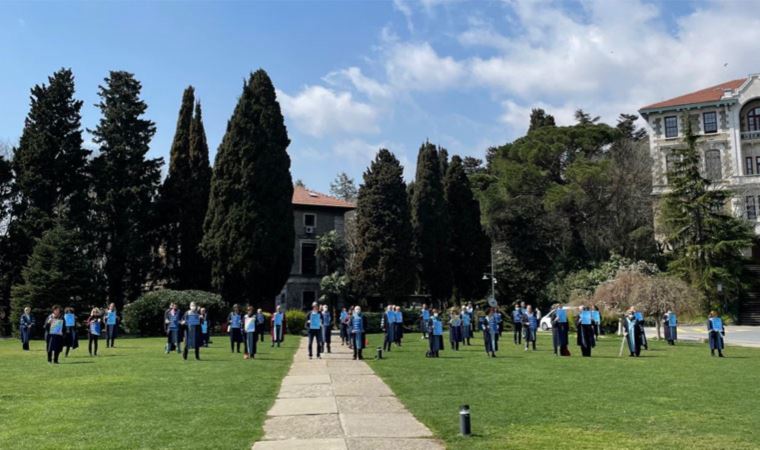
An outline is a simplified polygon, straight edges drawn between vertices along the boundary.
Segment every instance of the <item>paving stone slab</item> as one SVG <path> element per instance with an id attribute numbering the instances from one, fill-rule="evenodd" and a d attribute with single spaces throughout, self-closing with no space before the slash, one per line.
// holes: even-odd
<path id="1" fill-rule="evenodd" d="M 433 439 L 399 439 L 377 438 L 368 438 L 349 438 L 347 443 L 348 445 L 348 450 L 444 450 L 445 448 L 441 443 Z"/>
<path id="2" fill-rule="evenodd" d="M 259 441 L 253 445 L 252 450 L 302 450 L 306 449 L 311 450 L 347 450 L 347 445 L 344 439 L 287 439 L 289 440 L 265 441 Z"/>
<path id="3" fill-rule="evenodd" d="M 323 415 L 306 415 L 269 417 L 264 424 L 264 440 L 314 439 L 335 438 L 341 438 L 345 437 L 337 414 L 327 414 Z"/>
<path id="4" fill-rule="evenodd" d="M 336 401 L 339 413 L 349 414 L 354 413 L 378 414 L 389 413 L 409 413 L 400 401 L 394 397 L 336 397 Z"/>
<path id="5" fill-rule="evenodd" d="M 335 399 L 334 397 L 317 397 L 313 398 L 278 398 L 268 413 L 269 416 L 304 415 L 323 414 L 336 414 L 338 411 Z"/>
<path id="6" fill-rule="evenodd" d="M 329 364 L 326 368 L 328 374 L 335 375 L 343 374 L 350 375 L 370 375 L 374 373 L 370 367 L 365 364 L 357 364 L 351 361 L 352 364 Z"/>
<path id="7" fill-rule="evenodd" d="M 324 384 L 313 385 L 295 384 L 293 385 L 283 385 L 278 394 L 278 398 L 303 398 L 326 397 L 333 397 L 334 393 L 332 385 Z"/>
<path id="8" fill-rule="evenodd" d="M 334 380 L 333 386 L 334 392 L 336 396 L 373 397 L 379 397 L 394 396 L 389 387 L 374 375 L 352 375 L 347 378 L 342 378 L 343 381 Z"/>
<path id="9" fill-rule="evenodd" d="M 330 384 L 331 380 L 330 375 L 324 374 L 322 375 L 302 375 L 286 376 L 282 382 L 282 386 L 293 385 L 309 385 L 326 384 Z"/>
<path id="10" fill-rule="evenodd" d="M 347 436 L 352 437 L 376 437 L 401 438 L 432 437 L 432 433 L 409 413 L 403 413 L 399 414 L 340 414 L 341 423 Z"/>

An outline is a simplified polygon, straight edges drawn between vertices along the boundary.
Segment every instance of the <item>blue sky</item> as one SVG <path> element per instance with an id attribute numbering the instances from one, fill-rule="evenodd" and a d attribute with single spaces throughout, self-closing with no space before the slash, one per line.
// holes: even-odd
<path id="1" fill-rule="evenodd" d="M 0 2 L 0 142 L 17 143 L 28 107 L 29 89 L 60 67 L 72 67 L 77 81 L 77 97 L 85 101 L 83 126 L 93 128 L 98 120 L 96 88 L 111 69 L 132 71 L 143 84 L 143 96 L 149 106 L 147 115 L 159 128 L 151 146 L 151 155 L 167 158 L 183 88 L 192 83 L 202 104 L 212 158 L 248 72 L 261 67 L 268 71 L 276 86 L 289 130 L 293 177 L 302 179 L 310 188 L 325 191 L 338 171 L 345 171 L 358 180 L 379 146 L 396 152 L 411 177 L 418 147 L 426 138 L 454 153 L 482 157 L 486 149 L 524 134 L 530 107 L 542 106 L 564 123 L 571 123 L 574 109 L 581 107 L 612 122 L 620 112 L 634 112 L 644 104 L 760 71 L 756 42 L 760 42 L 760 3 L 755 1 L 719 2 L 663 2 L 602 0 L 586 2 L 398 0 L 393 1 L 271 2 Z"/>

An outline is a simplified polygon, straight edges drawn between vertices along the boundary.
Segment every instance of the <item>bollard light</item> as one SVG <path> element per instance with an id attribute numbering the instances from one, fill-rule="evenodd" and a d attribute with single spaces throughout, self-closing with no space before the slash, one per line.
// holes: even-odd
<path id="1" fill-rule="evenodd" d="M 383 359 L 383 348 L 381 347 L 377 347 L 376 359 Z"/>
<path id="2" fill-rule="evenodd" d="M 460 434 L 465 437 L 469 437 L 471 434 L 471 421 L 469 405 L 462 405 L 460 408 Z"/>

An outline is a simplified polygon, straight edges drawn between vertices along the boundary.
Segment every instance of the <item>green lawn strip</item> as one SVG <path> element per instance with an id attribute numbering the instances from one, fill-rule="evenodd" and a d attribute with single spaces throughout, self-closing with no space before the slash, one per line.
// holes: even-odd
<path id="1" fill-rule="evenodd" d="M 32 352 L 23 353 L 17 340 L 0 340 L 0 372 L 3 386 L 0 397 L 0 448 L 30 449 L 91 448 L 123 449 L 148 448 L 248 448 L 263 434 L 262 426 L 268 409 L 272 406 L 281 382 L 289 367 L 299 338 L 288 336 L 282 348 L 272 350 L 266 341 L 254 360 L 243 361 L 242 354 L 231 354 L 227 336 L 217 336 L 210 347 L 201 350 L 201 361 L 194 361 L 192 353 L 186 362 L 176 352 L 168 355 L 163 353 L 164 338 L 119 339 L 115 349 L 106 349 L 102 343 L 97 359 L 88 356 L 85 342 L 58 366 L 47 365 L 43 341 L 32 341 Z"/>
<path id="2" fill-rule="evenodd" d="M 393 348 L 382 361 L 370 360 L 370 365 L 388 384 L 410 411 L 453 449 L 528 448 L 651 448 L 658 445 L 667 448 L 757 448 L 760 441 L 760 396 L 756 393 L 760 368 L 760 350 L 729 346 L 726 359 L 711 358 L 706 345 L 679 343 L 674 348 L 652 340 L 641 358 L 617 357 L 621 338 L 612 336 L 601 339 L 591 358 L 581 358 L 578 346 L 571 346 L 572 358 L 557 358 L 551 352 L 551 335 L 539 332 L 537 352 L 526 352 L 505 333 L 496 359 L 487 358 L 480 338 L 474 340 L 473 345 L 455 353 L 448 346 L 438 359 L 424 358 L 427 341 L 419 340 L 419 334 L 408 334 L 402 348 Z M 459 436 L 458 410 L 461 404 L 470 404 L 474 436 L 465 439 Z M 381 341 L 381 335 L 370 336 L 371 349 Z"/>

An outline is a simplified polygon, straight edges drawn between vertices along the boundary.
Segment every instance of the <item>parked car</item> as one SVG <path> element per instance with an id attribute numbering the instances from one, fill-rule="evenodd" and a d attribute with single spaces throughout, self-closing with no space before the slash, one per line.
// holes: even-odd
<path id="1" fill-rule="evenodd" d="M 551 312 L 544 316 L 540 319 L 539 326 L 542 331 L 547 331 L 552 329 L 552 321 L 555 315 Z M 568 311 L 568 320 L 571 320 L 572 311 L 576 308 L 569 306 L 563 306 L 562 309 Z"/>

